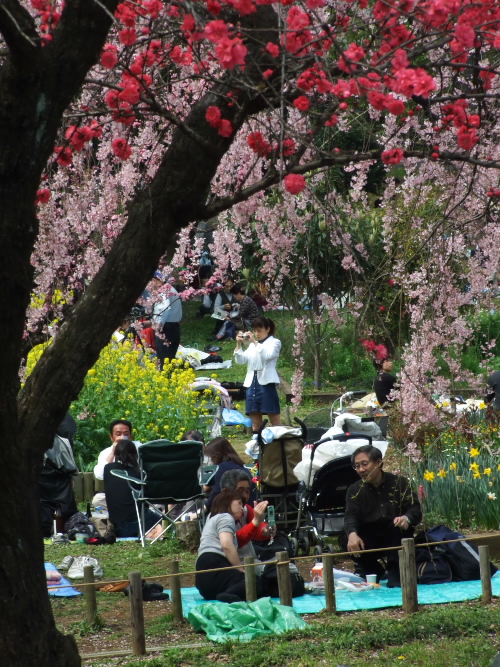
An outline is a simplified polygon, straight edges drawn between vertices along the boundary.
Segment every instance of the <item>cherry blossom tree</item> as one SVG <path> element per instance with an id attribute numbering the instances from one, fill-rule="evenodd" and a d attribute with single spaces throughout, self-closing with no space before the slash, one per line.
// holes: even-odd
<path id="1" fill-rule="evenodd" d="M 290 227 L 307 225 L 308 202 L 322 213 L 333 244 L 341 237 L 346 269 L 358 270 L 364 247 L 353 248 L 350 235 L 339 229 L 331 212 L 336 191 L 318 199 L 313 191 L 329 172 L 349 174 L 344 200 L 334 203 L 349 210 L 371 205 L 364 184 L 372 167 L 382 165 L 386 179 L 380 195 L 386 245 L 398 244 L 391 275 L 408 297 L 414 341 L 406 354 L 407 387 L 415 385 L 424 366 L 435 368 L 433 351 L 469 335 L 465 309 L 483 301 L 486 278 L 498 264 L 497 203 L 500 197 L 498 128 L 500 9 L 496 0 L 470 4 L 462 0 L 281 0 L 210 0 L 195 3 L 188 0 L 4 0 L 0 5 L 0 304 L 0 428 L 5 473 L 0 490 L 3 544 L 0 604 L 11 613 L 3 617 L 0 648 L 5 665 L 76 665 L 80 662 L 74 641 L 56 631 L 45 589 L 37 491 L 42 455 L 89 369 L 166 254 L 179 259 L 188 249 L 188 225 L 228 213 L 243 235 L 254 218 L 264 221 L 270 262 L 290 263 Z M 220 266 L 240 267 L 240 241 L 229 225 L 215 242 Z M 27 347 L 42 336 L 54 339 L 23 386 L 19 375 Z M 414 209 L 415 217 L 401 230 L 400 212 Z M 424 408 L 408 395 L 409 414 L 421 414 Z M 271 188 L 276 188 L 282 204 L 267 206 Z M 422 201 L 433 202 L 435 216 L 423 215 Z M 304 322 L 297 322 L 297 346 L 304 340 Z M 347 135 L 361 137 L 357 144 L 345 140 Z"/>

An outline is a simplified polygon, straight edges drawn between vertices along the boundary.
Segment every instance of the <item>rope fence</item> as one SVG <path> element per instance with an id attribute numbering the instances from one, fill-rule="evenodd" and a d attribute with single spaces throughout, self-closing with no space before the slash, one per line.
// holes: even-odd
<path id="1" fill-rule="evenodd" d="M 321 556 L 298 556 L 291 558 L 286 551 L 277 553 L 275 559 L 265 563 L 276 564 L 280 604 L 293 607 L 289 563 L 322 559 L 324 588 L 327 614 L 336 614 L 336 606 L 333 570 L 334 560 L 360 554 L 399 551 L 399 561 L 402 595 L 402 608 L 406 615 L 418 612 L 418 593 L 417 584 L 416 549 L 460 542 L 465 538 L 435 542 L 429 542 L 416 545 L 413 538 L 405 538 L 400 546 L 349 552 L 326 553 Z M 140 572 L 132 572 L 127 579 L 95 583 L 93 566 L 84 566 L 84 583 L 76 585 L 79 589 L 83 589 L 87 622 L 92 623 L 97 615 L 96 589 L 109 585 L 129 583 L 129 592 L 132 644 L 131 653 L 135 655 L 145 655 L 147 651 L 145 640 L 142 586 L 142 581 L 170 579 L 171 598 L 174 620 L 176 624 L 184 622 L 181 591 L 181 577 L 196 575 L 196 570 L 179 572 L 179 560 L 171 560 L 169 568 L 171 572 L 143 578 Z M 263 564 L 252 556 L 247 556 L 241 565 L 210 569 L 202 572 L 218 572 L 234 570 L 244 570 L 247 600 L 252 601 L 257 599 L 255 567 Z M 482 603 L 491 603 L 492 591 L 489 549 L 488 545 L 480 545 L 478 549 L 479 553 L 480 575 L 482 586 Z M 466 537 L 467 541 L 483 541 L 494 538 L 498 539 L 498 535 L 484 535 L 475 537 Z M 69 587 L 65 585 L 51 586 L 51 590 Z"/>

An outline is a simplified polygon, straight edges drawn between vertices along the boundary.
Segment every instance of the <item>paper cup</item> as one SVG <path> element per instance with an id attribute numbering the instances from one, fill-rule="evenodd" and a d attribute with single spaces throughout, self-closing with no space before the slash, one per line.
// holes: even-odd
<path id="1" fill-rule="evenodd" d="M 377 582 L 377 575 L 375 574 L 367 574 L 366 577 L 366 582 L 370 584 L 376 584 Z"/>

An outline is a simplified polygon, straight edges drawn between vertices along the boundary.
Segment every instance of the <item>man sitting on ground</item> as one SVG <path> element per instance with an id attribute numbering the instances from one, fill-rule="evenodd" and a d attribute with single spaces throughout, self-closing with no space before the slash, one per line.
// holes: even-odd
<path id="1" fill-rule="evenodd" d="M 94 468 L 94 475 L 96 479 L 103 480 L 104 466 L 109 463 L 113 463 L 115 459 L 115 449 L 118 442 L 122 439 L 131 440 L 132 432 L 132 425 L 130 421 L 123 419 L 116 419 L 111 422 L 110 427 L 110 437 L 112 444 L 100 452 L 97 464 Z M 136 447 L 142 443 L 137 441 L 134 440 Z"/>
<path id="2" fill-rule="evenodd" d="M 382 455 L 379 449 L 371 445 L 358 447 L 352 456 L 352 464 L 361 479 L 348 488 L 346 496 L 346 509 L 344 528 L 347 539 L 347 551 L 353 552 L 399 546 L 403 538 L 413 537 L 413 528 L 421 521 L 422 515 L 420 504 L 408 480 L 402 476 L 384 472 Z M 368 574 L 377 574 L 377 582 L 384 577 L 384 568 L 378 560 L 383 553 L 358 553 L 354 557 L 357 563 L 356 572 L 364 577 Z M 387 551 L 387 565 L 388 587 L 400 587 L 398 550 Z"/>
<path id="3" fill-rule="evenodd" d="M 254 319 L 261 316 L 257 305 L 244 291 L 241 287 L 236 285 L 230 291 L 238 307 L 238 313 L 235 315 L 229 314 L 222 327 L 217 334 L 216 338 L 220 340 L 227 338 L 236 338 L 236 330 L 245 330 L 251 328 L 251 324 Z"/>

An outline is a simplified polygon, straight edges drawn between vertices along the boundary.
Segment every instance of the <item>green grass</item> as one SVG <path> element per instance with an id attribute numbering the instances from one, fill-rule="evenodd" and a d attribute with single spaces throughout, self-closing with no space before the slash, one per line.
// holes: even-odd
<path id="1" fill-rule="evenodd" d="M 316 667 L 320 665 L 353 667 L 371 662 L 375 665 L 399 665 L 481 667 L 490 666 L 499 646 L 496 631 L 500 618 L 500 612 L 497 603 L 486 608 L 478 603 L 463 605 L 450 605 L 424 610 L 409 617 L 388 618 L 380 611 L 344 615 L 331 618 L 319 616 L 319 621 L 311 621 L 307 630 L 241 644 L 225 644 L 197 648 L 168 650 L 162 657 L 127 661 L 127 665 L 140 665 L 144 667 L 200 667 L 214 663 L 250 667 Z"/>

